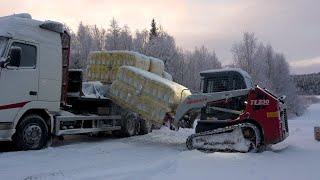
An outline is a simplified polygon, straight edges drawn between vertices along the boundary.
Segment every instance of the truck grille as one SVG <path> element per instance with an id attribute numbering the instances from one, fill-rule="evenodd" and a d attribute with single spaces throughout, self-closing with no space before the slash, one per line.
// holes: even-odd
<path id="1" fill-rule="evenodd" d="M 286 109 L 282 109 L 284 110 L 280 112 L 281 119 L 282 123 L 286 126 L 285 127 L 286 132 L 289 132 L 288 125 L 287 114 Z"/>

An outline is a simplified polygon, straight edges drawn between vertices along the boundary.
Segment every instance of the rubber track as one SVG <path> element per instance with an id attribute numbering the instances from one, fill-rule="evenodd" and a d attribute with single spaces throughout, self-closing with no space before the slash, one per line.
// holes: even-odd
<path id="1" fill-rule="evenodd" d="M 253 149 L 245 152 L 249 152 L 258 152 L 261 143 L 261 139 L 260 130 L 254 125 L 250 123 L 242 123 L 236 125 L 224 127 L 225 128 L 219 128 L 214 130 L 193 134 L 188 137 L 186 141 L 186 145 L 189 150 L 198 149 L 196 150 L 207 152 L 241 152 L 246 153 L 244 152 L 233 149 L 223 149 L 225 150 L 217 149 L 212 149 L 198 148 L 194 148 L 192 143 L 193 143 L 192 139 L 197 137 L 204 136 L 211 136 L 217 134 L 227 133 L 234 130 L 238 128 L 242 128 L 247 127 L 251 128 L 255 131 L 256 135 L 256 143 L 259 145 Z"/>

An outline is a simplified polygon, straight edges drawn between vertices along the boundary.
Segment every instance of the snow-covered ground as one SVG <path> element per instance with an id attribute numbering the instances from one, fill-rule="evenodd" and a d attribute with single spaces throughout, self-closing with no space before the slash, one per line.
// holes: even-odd
<path id="1" fill-rule="evenodd" d="M 284 142 L 275 146 L 271 150 L 261 153 L 203 153 L 195 150 L 191 151 L 186 150 L 184 146 L 184 142 L 187 136 L 193 132 L 190 130 L 183 130 L 176 132 L 165 129 L 158 130 L 148 135 L 122 139 L 106 138 L 89 138 L 83 136 L 65 140 L 62 144 L 57 143 L 52 147 L 39 151 L 17 152 L 4 152 L 0 153 L 0 179 L 92 179 L 116 179 L 114 180 L 126 179 L 131 180 L 156 179 L 233 179 L 274 180 L 278 179 L 285 180 L 301 179 L 316 180 L 320 180 L 320 142 L 315 141 L 313 135 L 313 129 L 314 125 L 320 125 L 320 104 L 315 104 L 310 107 L 303 117 L 296 118 L 289 121 L 290 135 L 288 139 Z"/>

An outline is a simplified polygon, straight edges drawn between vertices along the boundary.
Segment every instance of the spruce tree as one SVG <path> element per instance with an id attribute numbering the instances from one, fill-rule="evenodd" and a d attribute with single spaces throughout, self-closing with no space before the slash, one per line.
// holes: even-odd
<path id="1" fill-rule="evenodd" d="M 152 19 L 150 33 L 149 34 L 149 38 L 150 40 L 153 39 L 153 38 L 158 36 L 158 29 L 156 23 L 154 19 Z"/>

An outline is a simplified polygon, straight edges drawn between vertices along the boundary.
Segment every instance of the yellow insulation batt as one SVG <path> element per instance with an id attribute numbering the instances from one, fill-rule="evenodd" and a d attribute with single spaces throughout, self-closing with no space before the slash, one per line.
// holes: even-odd
<path id="1" fill-rule="evenodd" d="M 144 95 L 139 94 L 138 92 L 134 90 L 134 88 L 123 82 L 117 80 L 112 83 L 110 91 L 110 97 L 120 106 L 130 110 L 137 113 L 141 115 L 141 117 L 145 120 L 150 121 L 156 124 L 162 124 L 164 118 L 166 113 L 171 111 L 169 108 L 151 98 L 151 97 Z"/>
<path id="2" fill-rule="evenodd" d="M 117 76 L 117 80 L 124 82 L 133 87 L 137 90 L 141 91 L 141 93 L 149 95 L 161 102 L 170 105 L 170 107 L 174 107 L 178 105 L 183 99 L 192 93 L 185 87 L 172 81 L 163 78 L 159 76 L 149 72 L 130 66 L 122 66 L 119 70 Z"/>
<path id="3" fill-rule="evenodd" d="M 152 57 L 148 57 L 150 58 L 150 67 L 149 71 L 156 74 L 160 76 L 162 76 L 164 71 L 164 62 L 161 60 L 157 58 Z"/>
<path id="4" fill-rule="evenodd" d="M 183 86 L 161 77 L 157 75 L 140 69 L 135 67 L 129 66 L 121 66 L 118 72 L 116 81 L 113 82 L 111 86 L 109 96 L 120 105 L 125 107 L 129 109 L 142 115 L 145 120 L 149 120 L 161 124 L 163 121 L 164 117 L 167 112 L 174 112 L 181 101 L 192 93 Z"/>
<path id="5" fill-rule="evenodd" d="M 86 77 L 88 81 L 94 81 L 98 80 L 104 83 L 111 83 L 115 80 L 118 69 L 123 65 L 134 66 L 147 71 L 150 69 L 150 57 L 134 52 L 130 51 L 94 51 L 96 52 L 91 52 L 88 59 L 89 59 L 89 64 L 88 64 Z"/>

